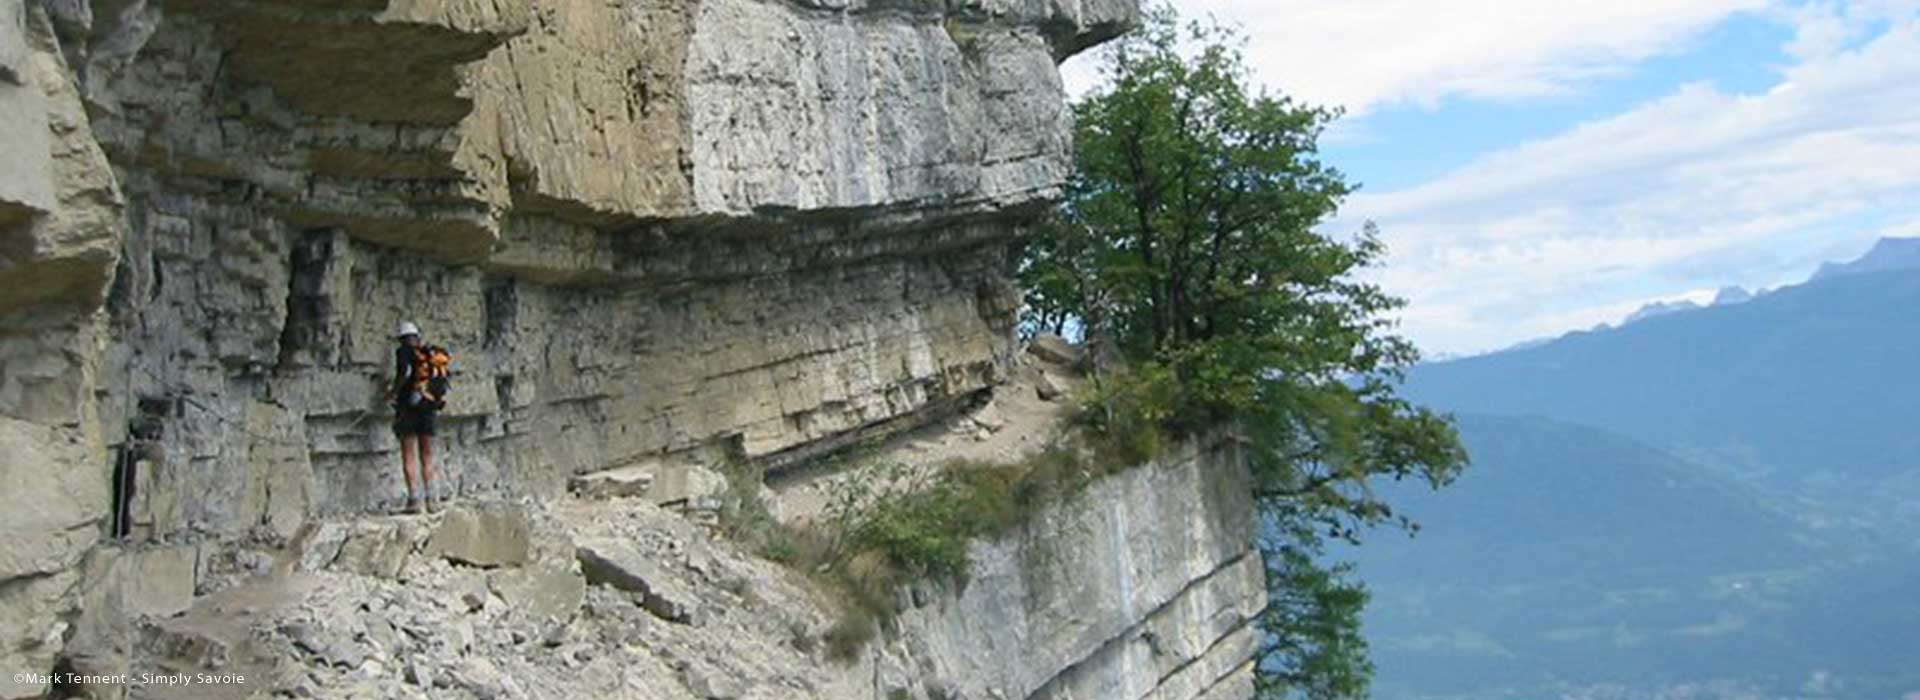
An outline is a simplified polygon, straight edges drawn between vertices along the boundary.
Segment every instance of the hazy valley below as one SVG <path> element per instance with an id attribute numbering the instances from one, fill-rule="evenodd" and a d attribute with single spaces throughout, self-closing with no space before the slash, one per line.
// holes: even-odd
<path id="1" fill-rule="evenodd" d="M 1374 594 L 1365 622 L 1379 669 L 1375 691 L 1384 700 L 1427 698 L 1816 698 L 1898 700 L 1920 690 L 1920 510 L 1919 382 L 1910 367 L 1920 341 L 1920 272 L 1871 256 L 1854 264 L 1829 266 L 1811 282 L 1723 305 L 1661 314 L 1499 353 L 1421 366 L 1409 378 L 1410 395 L 1455 414 L 1474 463 L 1457 483 L 1439 492 L 1405 483 L 1386 486 L 1390 499 L 1422 526 L 1415 538 L 1384 530 L 1347 554 Z"/>

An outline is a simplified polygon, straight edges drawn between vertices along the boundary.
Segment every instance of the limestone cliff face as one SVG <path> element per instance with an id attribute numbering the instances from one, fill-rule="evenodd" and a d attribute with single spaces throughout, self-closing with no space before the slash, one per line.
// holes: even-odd
<path id="1" fill-rule="evenodd" d="M 395 321 L 412 318 L 460 355 L 446 450 L 460 491 L 549 492 L 569 474 L 662 454 L 715 449 L 761 460 L 987 387 L 1008 355 L 1015 294 L 1006 280 L 1005 245 L 1055 192 L 1066 168 L 1066 114 L 1052 60 L 1126 24 L 1134 9 L 1128 2 L 800 3 L 775 0 L 306 2 L 190 0 L 168 3 L 13 0 L 6 4 L 3 107 L 31 129 L 13 129 L 0 203 L 8 244 L 0 306 L 8 339 L 0 388 L 10 418 L 86 436 L 109 448 L 138 443 L 143 491 L 168 498 L 137 518 L 156 532 L 289 528 L 300 514 L 373 506 L 395 493 L 380 391 Z"/>
<path id="2" fill-rule="evenodd" d="M 1104 479 L 1065 503 L 1050 507 L 1010 537 L 975 545 L 970 583 L 959 592 L 905 614 L 901 638 L 889 647 L 894 656 L 912 663 L 880 664 L 881 674 L 911 688 L 908 678 L 921 675 L 921 684 L 944 683 L 946 697 L 1046 700 L 1242 700 L 1253 697 L 1253 656 L 1259 632 L 1252 622 L 1266 603 L 1264 570 L 1253 544 L 1255 517 L 1248 477 L 1237 450 L 1229 446 L 1210 450 L 1186 449 L 1161 461 Z"/>
<path id="3" fill-rule="evenodd" d="M 1054 62 L 1125 29 L 1139 10 L 1130 0 L 0 0 L 0 369 L 0 618 L 0 671 L 50 669 L 73 633 L 83 556 L 117 524 L 141 540 L 289 539 L 313 517 L 381 509 L 402 493 L 381 396 L 396 321 L 410 319 L 457 353 L 456 391 L 440 428 L 446 488 L 467 494 L 551 497 L 575 474 L 640 462 L 679 464 L 722 458 L 770 466 L 928 415 L 993 385 L 1007 371 L 1017 295 L 1008 280 L 1007 246 L 1056 194 L 1068 166 L 1068 116 Z"/>

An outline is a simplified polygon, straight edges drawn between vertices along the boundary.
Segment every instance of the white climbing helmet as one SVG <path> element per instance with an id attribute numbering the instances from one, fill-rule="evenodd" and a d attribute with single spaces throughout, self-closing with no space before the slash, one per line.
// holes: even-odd
<path id="1" fill-rule="evenodd" d="M 393 337 L 399 338 L 411 335 L 419 336 L 420 332 L 417 326 L 412 321 L 403 321 L 398 324 Z"/>

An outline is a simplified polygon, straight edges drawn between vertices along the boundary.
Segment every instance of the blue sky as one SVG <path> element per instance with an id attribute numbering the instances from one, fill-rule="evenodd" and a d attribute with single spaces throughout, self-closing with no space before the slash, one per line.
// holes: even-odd
<path id="1" fill-rule="evenodd" d="M 1523 99 L 1448 99 L 1432 107 L 1410 104 L 1392 105 L 1348 121 L 1324 144 L 1325 156 L 1369 190 L 1389 191 L 1419 184 L 1465 165 L 1482 153 L 1550 137 L 1585 122 L 1601 119 L 1673 92 L 1689 82 L 1707 82 L 1724 91 L 1761 92 L 1779 82 L 1779 68 L 1790 60 L 1781 48 L 1793 37 L 1788 27 L 1750 15 L 1736 16 L 1687 43 L 1678 53 L 1653 57 L 1623 69 L 1622 74 L 1592 78 L 1578 90 Z"/>
<path id="2" fill-rule="evenodd" d="M 1393 252 L 1377 281 L 1409 300 L 1402 329 L 1431 353 L 1472 353 L 1616 320 L 1649 301 L 1708 298 L 1720 286 L 1771 287 L 1799 281 L 1822 261 L 1855 257 L 1881 235 L 1920 235 L 1920 0 L 1661 0 L 1657 2 L 1498 0 L 1174 0 L 1185 15 L 1210 13 L 1246 28 L 1255 80 L 1310 102 L 1343 106 L 1349 114 L 1323 141 L 1324 158 L 1365 186 L 1327 228 L 1336 234 L 1375 220 Z M 1067 66 L 1070 88 L 1088 85 L 1088 58 Z"/>

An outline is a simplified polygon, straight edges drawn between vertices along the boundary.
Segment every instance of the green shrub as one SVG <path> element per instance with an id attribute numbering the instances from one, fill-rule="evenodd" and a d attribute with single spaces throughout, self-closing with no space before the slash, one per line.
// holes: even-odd
<path id="1" fill-rule="evenodd" d="M 967 566 L 967 545 L 972 523 L 961 517 L 962 505 L 958 499 L 963 497 L 954 490 L 943 486 L 934 491 L 880 504 L 867 518 L 853 536 L 853 544 L 858 550 L 880 552 L 892 562 L 916 574 L 935 577 L 949 577 L 962 574 Z"/>
<path id="2" fill-rule="evenodd" d="M 1181 425 L 1179 418 L 1194 403 L 1194 399 L 1172 370 L 1161 364 L 1149 362 L 1130 369 L 1115 370 L 1099 376 L 1082 400 L 1074 421 L 1100 464 L 1119 465 L 1143 464 L 1158 457 L 1168 443 L 1167 434 Z"/>
<path id="3" fill-rule="evenodd" d="M 824 636 L 832 658 L 848 660 L 900 612 L 903 588 L 912 584 L 963 585 L 970 566 L 969 549 L 974 540 L 999 536 L 1019 526 L 1033 512 L 1089 483 L 1099 473 L 1088 468 L 1082 449 L 1059 445 L 1011 465 L 958 459 L 942 465 L 937 476 L 916 480 L 904 465 L 870 466 L 870 477 L 842 482 L 819 519 L 799 526 L 778 526 L 763 539 L 762 554 L 803 572 L 840 600 L 842 616 Z"/>
<path id="4" fill-rule="evenodd" d="M 759 549 L 761 556 L 770 561 L 783 564 L 792 564 L 798 560 L 800 553 L 799 547 L 792 536 L 784 532 L 779 532 L 769 537 L 765 544 Z"/>

